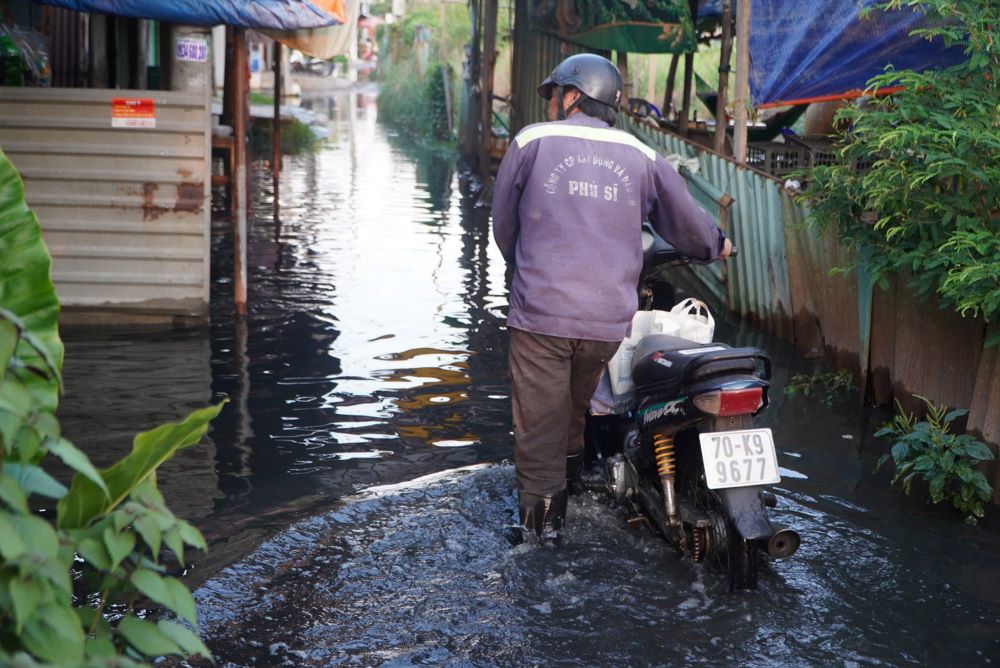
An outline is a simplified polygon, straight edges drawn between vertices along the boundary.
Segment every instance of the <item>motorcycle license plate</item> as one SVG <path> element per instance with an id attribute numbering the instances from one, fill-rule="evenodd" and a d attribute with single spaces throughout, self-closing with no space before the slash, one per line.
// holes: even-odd
<path id="1" fill-rule="evenodd" d="M 771 429 L 757 429 L 704 433 L 700 434 L 700 442 L 706 476 L 707 486 L 712 489 L 774 484 L 780 482 L 776 454 Z"/>

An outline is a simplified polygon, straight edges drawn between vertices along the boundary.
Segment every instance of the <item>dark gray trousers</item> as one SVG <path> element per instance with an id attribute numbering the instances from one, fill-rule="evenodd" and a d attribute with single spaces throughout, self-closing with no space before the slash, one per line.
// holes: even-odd
<path id="1" fill-rule="evenodd" d="M 618 348 L 619 343 L 547 336 L 509 328 L 510 346 L 509 362 L 512 385 L 512 404 L 515 442 L 514 455 L 519 491 L 544 497 L 551 497 L 566 488 L 566 456 L 582 452 L 586 411 L 603 367 Z"/>

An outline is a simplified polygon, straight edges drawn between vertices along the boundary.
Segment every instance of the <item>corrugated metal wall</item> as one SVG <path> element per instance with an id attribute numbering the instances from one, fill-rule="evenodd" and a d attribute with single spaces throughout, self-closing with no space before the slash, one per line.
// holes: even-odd
<path id="1" fill-rule="evenodd" d="M 910 411 L 918 409 L 917 394 L 949 407 L 969 408 L 968 426 L 993 444 L 1000 443 L 1000 354 L 997 347 L 984 349 L 985 323 L 980 319 L 964 318 L 929 301 L 921 301 L 905 286 L 905 276 L 895 281 L 889 290 L 874 289 L 858 257 L 840 244 L 833 229 L 819 234 L 805 223 L 808 212 L 785 191 L 777 179 L 745 167 L 632 117 L 623 117 L 623 127 L 662 153 L 699 158 L 699 176 L 684 173 L 693 194 L 705 204 L 705 180 L 722 193 L 734 198 L 726 219 L 719 220 L 740 250 L 740 256 L 726 263 L 725 274 L 701 271 L 697 274 L 709 294 L 727 294 L 729 309 L 756 321 L 770 331 L 793 341 L 801 351 L 825 354 L 837 366 L 855 371 L 863 383 L 870 376 L 874 399 L 885 405 L 898 397 Z M 860 269 L 836 273 L 833 269 L 858 264 Z M 1000 490 L 1000 465 L 993 478 Z"/>
<path id="2" fill-rule="evenodd" d="M 718 192 L 732 200 L 725 219 L 720 222 L 739 250 L 739 257 L 725 264 L 725 274 L 715 273 L 721 279 L 725 276 L 729 307 L 742 316 L 762 324 L 769 331 L 790 337 L 792 308 L 784 239 L 782 192 L 778 182 L 711 152 L 702 150 L 678 136 L 661 130 L 627 115 L 621 115 L 621 125 L 664 155 L 677 155 L 687 158 L 697 157 L 699 161 L 698 175 L 713 186 Z M 706 189 L 697 183 L 699 179 L 686 174 L 696 197 Z"/>
<path id="3" fill-rule="evenodd" d="M 787 248 L 786 257 L 793 321 L 793 339 L 800 349 L 808 353 L 825 353 L 839 366 L 857 373 L 861 371 L 861 350 L 858 314 L 858 282 L 856 272 L 831 273 L 835 268 L 850 265 L 854 258 L 837 242 L 834 231 L 829 229 L 821 235 L 805 225 L 806 213 L 786 192 L 783 196 L 781 217 Z"/>
<path id="4" fill-rule="evenodd" d="M 210 121 L 207 97 L 173 92 L 75 89 L 0 88 L 0 145 L 23 176 L 28 204 L 36 211 L 53 258 L 53 280 L 63 306 L 206 317 L 209 297 Z M 154 98 L 156 128 L 111 128 L 111 98 Z"/>
<path id="5" fill-rule="evenodd" d="M 961 318 L 949 311 L 941 311 L 933 301 L 920 301 L 905 287 L 906 277 L 901 277 L 894 281 L 891 298 L 894 306 L 891 310 L 894 327 L 873 328 L 871 335 L 873 348 L 891 351 L 889 373 L 893 383 L 893 395 L 904 400 L 904 406 L 911 410 L 917 410 L 922 406 L 920 402 L 908 400 L 910 394 L 919 394 L 951 407 L 968 407 L 972 405 L 977 373 L 983 348 L 984 336 L 982 320 Z M 880 313 L 880 323 L 885 321 Z"/>
<path id="6" fill-rule="evenodd" d="M 1000 346 L 994 346 L 983 350 L 973 391 L 973 402 L 968 421 L 968 428 L 982 435 L 985 440 L 995 444 L 1000 443 Z M 993 464 L 993 475 L 995 494 L 995 500 L 1000 497 L 1000 458 Z M 989 331 L 992 335 L 1000 334 L 1000 324 L 994 323 Z"/>
<path id="7" fill-rule="evenodd" d="M 526 125 L 546 120 L 546 102 L 537 93 L 537 85 L 547 77 L 559 62 L 569 55 L 584 52 L 586 49 L 564 42 L 555 37 L 527 29 L 527 0 L 515 0 L 515 32 L 512 68 L 511 100 L 512 112 L 511 116 L 512 126 L 511 130 L 514 134 Z"/>
<path id="8" fill-rule="evenodd" d="M 88 37 L 89 14 L 55 7 L 47 7 L 51 33 L 48 40 L 51 50 L 50 55 L 52 86 L 59 87 L 78 87 L 86 85 L 87 79 L 89 42 Z"/>

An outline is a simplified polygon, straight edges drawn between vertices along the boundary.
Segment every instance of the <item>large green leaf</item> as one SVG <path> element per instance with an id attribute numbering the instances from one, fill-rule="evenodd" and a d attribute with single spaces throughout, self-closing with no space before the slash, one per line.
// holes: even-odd
<path id="1" fill-rule="evenodd" d="M 11 321 L 0 319 L 0 382 L 2 382 L 10 359 L 13 354 L 19 339 L 17 327 Z"/>
<path id="2" fill-rule="evenodd" d="M 164 543 L 174 554 L 181 566 L 184 566 L 184 546 L 179 527 L 175 526 L 163 532 L 162 537 Z"/>
<path id="3" fill-rule="evenodd" d="M 0 558 L 6 561 L 10 562 L 21 556 L 27 550 L 24 542 L 19 535 L 14 525 L 8 518 L 5 513 L 0 512 Z"/>
<path id="4" fill-rule="evenodd" d="M 148 569 L 138 569 L 132 573 L 131 582 L 138 590 L 155 602 L 168 608 L 178 616 L 193 625 L 197 623 L 196 609 L 193 597 L 188 589 L 176 578 L 164 577 Z"/>
<path id="5" fill-rule="evenodd" d="M 104 494 L 109 495 L 106 485 L 98 472 L 86 455 L 65 438 L 54 438 L 46 442 L 49 451 L 60 459 L 70 468 L 79 473 L 97 485 Z"/>
<path id="6" fill-rule="evenodd" d="M 57 558 L 59 547 L 59 537 L 49 522 L 40 517 L 33 515 L 8 515 L 7 519 L 13 525 L 16 532 L 23 542 L 29 552 L 37 553 L 41 557 L 52 559 Z"/>
<path id="7" fill-rule="evenodd" d="M 189 655 L 197 654 L 207 659 L 211 660 L 212 656 L 208 649 L 202 642 L 190 629 L 175 622 L 167 620 L 162 620 L 157 623 L 158 628 L 168 637 L 179 645 L 183 651 Z"/>
<path id="8" fill-rule="evenodd" d="M 158 656 L 172 654 L 181 654 L 185 653 L 175 641 L 166 635 L 155 625 L 148 621 L 127 615 L 119 623 L 118 630 L 133 647 L 146 656 Z"/>
<path id="9" fill-rule="evenodd" d="M 0 501 L 1 501 L 15 511 L 22 514 L 28 514 L 27 498 L 24 491 L 15 479 L 4 473 L 0 472 Z"/>
<path id="10" fill-rule="evenodd" d="M 150 550 L 154 560 L 158 560 L 161 543 L 161 537 L 162 533 L 155 518 L 149 515 L 144 515 L 134 521 L 133 526 L 136 531 L 141 537 Z"/>
<path id="11" fill-rule="evenodd" d="M 16 481 L 25 492 L 36 493 L 54 499 L 62 499 L 66 493 L 66 488 L 42 468 L 34 465 L 7 463 L 3 471 Z"/>
<path id="12" fill-rule="evenodd" d="M 9 582 L 9 592 L 15 615 L 16 632 L 20 633 L 25 622 L 33 615 L 40 605 L 49 603 L 53 598 L 49 584 L 42 580 L 35 578 L 14 577 Z"/>
<path id="13" fill-rule="evenodd" d="M 132 452 L 110 468 L 100 472 L 110 495 L 106 495 L 93 481 L 78 473 L 73 477 L 69 493 L 59 501 L 57 511 L 57 525 L 64 529 L 82 528 L 99 515 L 114 509 L 125 500 L 134 489 L 153 474 L 158 466 L 174 455 L 177 450 L 199 442 L 207 430 L 209 422 L 217 416 L 225 402 L 193 412 L 181 423 L 168 423 L 137 435 L 134 440 Z"/>
<path id="14" fill-rule="evenodd" d="M 47 358 L 54 364 L 56 374 L 62 368 L 63 346 L 58 333 L 59 304 L 50 276 L 51 259 L 42 238 L 38 220 L 25 202 L 23 184 L 19 175 L 4 153 L 0 149 L 0 307 L 16 315 L 24 325 L 31 341 L 21 338 L 16 354 L 26 365 L 44 369 L 48 367 Z M 33 374 L 23 374 L 26 385 L 45 410 L 54 411 L 58 401 L 58 382 L 55 376 L 47 380 Z M 44 350 L 44 355 L 35 349 L 32 341 Z"/>
<path id="15" fill-rule="evenodd" d="M 114 531 L 113 527 L 109 526 L 103 531 L 103 541 L 106 548 L 111 559 L 111 570 L 116 569 L 119 564 L 133 551 L 136 543 L 135 533 L 128 531 L 120 533 Z"/>
<path id="16" fill-rule="evenodd" d="M 84 647 L 84 634 L 78 618 L 70 607 L 51 604 L 43 607 L 26 625 L 21 639 L 28 650 L 38 658 L 60 665 L 79 665 L 83 657 Z"/>
<path id="17" fill-rule="evenodd" d="M 181 537 L 186 544 L 201 550 L 207 550 L 208 548 L 204 538 L 200 532 L 194 526 L 183 520 L 178 520 L 177 524 L 179 531 Z"/>

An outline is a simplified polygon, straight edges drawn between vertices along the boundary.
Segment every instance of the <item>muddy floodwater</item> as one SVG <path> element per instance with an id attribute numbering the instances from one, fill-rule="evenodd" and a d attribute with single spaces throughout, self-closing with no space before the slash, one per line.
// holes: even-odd
<path id="1" fill-rule="evenodd" d="M 506 364 L 504 266 L 489 236 L 488 212 L 461 192 L 454 157 L 424 150 L 377 121 L 373 97 L 360 93 L 315 103 L 333 115 L 329 145 L 313 156 L 287 159 L 281 182 L 281 223 L 272 222 L 270 176 L 258 167 L 250 252 L 249 314 L 244 322 L 232 318 L 230 269 L 225 261 L 214 270 L 212 323 L 202 329 L 157 332 L 73 330 L 65 332 L 67 392 L 61 409 L 64 431 L 103 465 L 127 452 L 132 434 L 224 396 L 231 398 L 203 444 L 183 451 L 163 468 L 158 480 L 174 511 L 200 526 L 211 547 L 186 573 L 198 600 L 202 633 L 221 666 L 910 666 L 962 666 L 1000 664 L 1000 531 L 994 518 L 972 528 L 889 487 L 887 471 L 872 473 L 882 450 L 855 394 L 821 399 L 783 396 L 789 377 L 819 368 L 782 342 L 720 317 L 717 339 L 766 348 L 776 361 L 772 405 L 758 423 L 773 428 L 782 467 L 774 520 L 800 531 L 803 546 L 792 559 L 769 565 L 756 592 L 730 594 L 720 573 L 684 560 L 655 535 L 629 532 L 624 518 L 595 492 L 571 499 L 565 543 L 558 549 L 508 545 L 504 529 L 516 519 Z M 223 258 L 232 248 L 227 223 L 215 223 L 212 255 Z"/>

